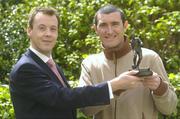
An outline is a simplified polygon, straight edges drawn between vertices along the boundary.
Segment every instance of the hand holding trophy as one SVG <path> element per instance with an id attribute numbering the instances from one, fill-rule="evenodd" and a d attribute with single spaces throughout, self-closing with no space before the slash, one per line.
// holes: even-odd
<path id="1" fill-rule="evenodd" d="M 133 62 L 132 69 L 137 70 L 138 70 L 138 73 L 134 75 L 141 77 L 146 76 L 151 76 L 153 73 L 149 68 L 145 69 L 140 69 L 139 66 L 143 57 L 142 53 L 142 49 L 141 49 L 143 45 L 143 43 L 139 37 L 135 37 L 133 36 L 131 40 L 131 45 L 132 49 L 134 52 Z"/>

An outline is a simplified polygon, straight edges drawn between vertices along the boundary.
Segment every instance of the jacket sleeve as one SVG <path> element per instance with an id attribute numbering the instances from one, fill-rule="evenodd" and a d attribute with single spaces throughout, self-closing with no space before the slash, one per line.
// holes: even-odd
<path id="1" fill-rule="evenodd" d="M 159 55 L 156 55 L 154 58 L 152 70 L 157 73 L 159 74 L 162 79 L 162 80 L 168 84 L 168 87 L 165 93 L 161 96 L 159 96 L 152 94 L 155 104 L 158 110 L 162 113 L 166 115 L 168 115 L 175 111 L 176 111 L 177 101 L 177 96 L 172 85 L 171 84 L 167 76 L 167 74 L 163 65 L 161 58 L 160 59 Z"/>
<path id="2" fill-rule="evenodd" d="M 44 105 L 52 107 L 57 108 L 63 109 L 78 108 L 86 106 L 103 105 L 108 104 L 110 103 L 107 83 L 102 83 L 95 86 L 78 87 L 73 89 L 67 88 L 68 87 L 63 87 L 56 82 L 52 80 L 52 78 L 35 65 L 27 63 L 25 64 L 24 64 L 19 68 L 11 73 L 10 85 L 10 89 L 13 94 L 14 95 L 18 96 L 24 99 L 32 100 L 32 102 L 37 102 Z"/>
<path id="3" fill-rule="evenodd" d="M 79 81 L 79 85 L 77 86 L 81 87 L 89 85 L 95 85 L 92 80 L 92 78 L 88 68 L 84 63 L 84 61 L 81 65 L 81 73 Z M 84 113 L 84 114 L 88 116 L 92 116 L 103 110 L 108 107 L 110 106 L 108 105 L 104 105 L 102 106 L 92 106 L 79 109 Z"/>

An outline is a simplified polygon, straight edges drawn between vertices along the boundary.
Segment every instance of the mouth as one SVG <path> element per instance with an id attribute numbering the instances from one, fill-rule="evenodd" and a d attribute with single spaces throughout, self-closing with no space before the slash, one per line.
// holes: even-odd
<path id="1" fill-rule="evenodd" d="M 106 36 L 103 38 L 108 39 L 113 39 L 117 37 L 117 35 L 112 35 L 110 36 Z"/>
<path id="2" fill-rule="evenodd" d="M 46 38 L 46 37 L 41 40 L 44 42 L 52 42 L 52 39 L 48 38 Z"/>
<path id="3" fill-rule="evenodd" d="M 48 40 L 43 40 L 42 42 L 48 43 L 52 42 Z"/>
<path id="4" fill-rule="evenodd" d="M 53 41 L 47 40 L 42 40 L 42 43 L 46 45 L 50 45 L 52 42 Z"/>

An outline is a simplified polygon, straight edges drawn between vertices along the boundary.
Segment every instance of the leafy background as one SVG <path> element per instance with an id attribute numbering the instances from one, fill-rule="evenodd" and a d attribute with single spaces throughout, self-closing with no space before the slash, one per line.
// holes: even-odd
<path id="1" fill-rule="evenodd" d="M 10 99 L 8 85 L 9 81 L 8 80 L 9 73 L 13 65 L 21 55 L 29 46 L 29 40 L 27 37 L 26 32 L 27 20 L 28 14 L 32 8 L 42 6 L 51 6 L 58 10 L 60 14 L 61 20 L 59 32 L 58 42 L 54 50 L 53 56 L 58 64 L 62 67 L 67 78 L 73 86 L 76 86 L 80 72 L 80 64 L 82 60 L 90 54 L 100 52 L 101 50 L 100 43 L 95 33 L 91 28 L 93 17 L 96 11 L 102 6 L 109 3 L 113 4 L 123 9 L 129 22 L 129 27 L 127 33 L 130 37 L 133 34 L 140 36 L 144 43 L 144 47 L 146 47 L 155 50 L 161 57 L 168 73 L 169 79 L 175 88 L 179 99 L 180 97 L 180 53 L 180 5 L 180 0 L 30 0 L 0 0 L 0 70 L 0 118 L 5 119 L 14 119 L 14 111 Z M 179 102 L 176 112 L 167 118 L 180 119 L 180 103 Z M 88 119 L 80 111 L 78 114 L 78 119 Z M 163 117 L 160 116 L 159 119 Z"/>

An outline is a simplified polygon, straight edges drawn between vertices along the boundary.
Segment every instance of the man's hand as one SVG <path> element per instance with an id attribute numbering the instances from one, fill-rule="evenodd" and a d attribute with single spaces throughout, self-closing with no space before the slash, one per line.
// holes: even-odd
<path id="1" fill-rule="evenodd" d="M 158 75 L 158 74 L 153 72 L 153 75 L 148 77 L 144 77 L 143 84 L 144 86 L 149 88 L 149 89 L 153 91 L 153 94 L 160 96 L 161 96 L 167 91 L 168 87 L 168 83 L 162 80 Z"/>
<path id="2" fill-rule="evenodd" d="M 137 87 L 141 84 L 142 84 L 142 79 L 144 78 L 140 77 L 138 77 L 134 75 L 138 72 L 134 70 L 130 70 L 132 71 L 128 71 L 121 74 L 117 77 L 110 81 L 112 88 L 113 92 L 119 90 L 124 90 Z"/>
<path id="3" fill-rule="evenodd" d="M 159 86 L 161 82 L 161 80 L 158 74 L 153 72 L 153 75 L 152 76 L 144 77 L 143 84 L 144 86 L 149 88 L 151 90 L 156 90 Z"/>

